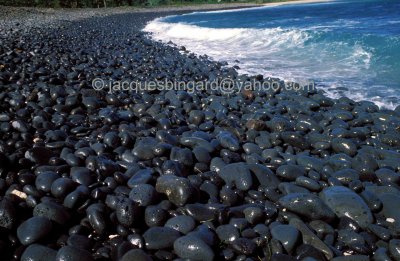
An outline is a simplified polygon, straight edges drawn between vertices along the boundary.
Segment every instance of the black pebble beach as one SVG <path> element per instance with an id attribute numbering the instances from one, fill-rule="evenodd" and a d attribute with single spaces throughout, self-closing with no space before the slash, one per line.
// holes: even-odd
<path id="1" fill-rule="evenodd" d="M 227 95 L 217 90 L 207 90 L 191 93 L 184 91 L 110 92 L 92 89 L 92 81 L 97 78 L 103 79 L 148 81 L 166 79 L 185 82 L 230 79 L 244 81 L 276 81 L 267 77 L 239 75 L 235 68 L 192 54 L 181 47 L 153 41 L 141 29 L 154 18 L 185 11 L 157 12 L 123 12 L 116 14 L 98 15 L 95 10 L 81 17 L 70 12 L 57 14 L 39 14 L 42 19 L 34 20 L 36 9 L 8 9 L 0 6 L 0 155 L 0 259 L 29 261 L 150 260 L 294 260 L 379 261 L 400 260 L 400 107 L 393 111 L 380 109 L 371 102 L 356 102 L 347 98 L 333 99 L 326 97 L 323 90 L 289 91 L 282 87 L 267 91 L 242 91 Z"/>

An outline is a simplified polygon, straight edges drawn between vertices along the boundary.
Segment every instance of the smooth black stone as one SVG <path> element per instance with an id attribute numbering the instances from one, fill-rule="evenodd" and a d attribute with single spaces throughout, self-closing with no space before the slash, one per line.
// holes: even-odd
<path id="1" fill-rule="evenodd" d="M 144 251 L 140 249 L 132 249 L 124 254 L 124 255 L 121 259 L 121 261 L 130 261 L 134 260 L 137 261 L 152 261 L 153 259 Z"/>
<path id="2" fill-rule="evenodd" d="M 96 203 L 91 205 L 87 208 L 86 212 L 89 222 L 91 226 L 97 234 L 101 234 L 100 235 L 104 233 L 107 227 L 107 221 L 105 217 L 106 213 L 106 210 L 104 205 L 100 203 Z"/>
<path id="3" fill-rule="evenodd" d="M 400 258 L 400 240 L 398 239 L 393 239 L 389 241 L 389 251 L 391 255 L 395 260 L 399 260 Z"/>
<path id="4" fill-rule="evenodd" d="M 358 223 L 361 227 L 365 227 L 369 224 L 373 222 L 373 217 L 371 212 L 367 205 L 358 194 L 345 187 L 339 186 L 333 186 L 325 189 L 321 192 L 321 197 L 326 204 L 335 212 L 338 217 L 346 216 L 349 217 Z"/>
<path id="5" fill-rule="evenodd" d="M 175 147 L 174 146 L 171 150 L 170 159 L 174 161 L 176 161 L 186 166 L 192 166 L 193 164 L 193 156 L 191 150 L 186 148 L 182 149 Z"/>
<path id="6" fill-rule="evenodd" d="M 296 248 L 296 254 L 297 259 L 304 260 L 308 257 L 308 258 L 312 258 L 316 260 L 326 260 L 325 257 L 322 252 L 310 245 L 304 244 Z"/>
<path id="7" fill-rule="evenodd" d="M 181 236 L 180 232 L 174 229 L 166 227 L 152 227 L 147 230 L 143 235 L 144 241 L 145 239 L 146 248 L 150 250 L 153 249 L 162 249 L 171 248 L 173 245 L 176 239 L 177 239 Z"/>
<path id="8" fill-rule="evenodd" d="M 82 249 L 70 246 L 64 246 L 58 250 L 55 261 L 89 261 L 94 260 L 90 252 L 87 251 Z"/>
<path id="9" fill-rule="evenodd" d="M 51 233 L 52 229 L 52 222 L 48 219 L 44 217 L 33 217 L 25 221 L 19 226 L 17 230 L 17 234 L 18 238 L 23 245 L 29 245 L 43 239 Z"/>
<path id="10" fill-rule="evenodd" d="M 332 149 L 337 153 L 345 153 L 350 156 L 354 156 L 356 154 L 357 150 L 357 146 L 350 140 L 342 138 L 336 138 L 332 139 Z"/>
<path id="11" fill-rule="evenodd" d="M 288 253 L 292 253 L 295 247 L 299 240 L 300 235 L 299 231 L 295 228 L 289 225 L 278 225 L 271 228 L 271 233 L 274 238 L 280 241 L 282 245 Z"/>
<path id="12" fill-rule="evenodd" d="M 152 178 L 153 171 L 149 169 L 138 170 L 128 181 L 127 184 L 130 188 L 132 188 L 137 185 L 141 184 L 145 184 L 149 182 Z"/>
<path id="13" fill-rule="evenodd" d="M 307 225 L 299 219 L 297 218 L 293 218 L 289 221 L 289 225 L 291 225 L 297 229 L 298 230 L 299 230 L 302 235 L 303 242 L 304 244 L 308 244 L 321 251 L 325 256 L 328 260 L 332 259 L 334 256 L 332 249 L 319 239 Z"/>
<path id="14" fill-rule="evenodd" d="M 154 187 L 148 184 L 140 184 L 132 187 L 130 194 L 129 192 L 129 197 L 132 201 L 136 202 L 141 206 L 147 206 L 151 204 L 156 198 L 156 193 L 157 193 Z"/>
<path id="15" fill-rule="evenodd" d="M 145 138 L 136 143 L 134 148 L 132 151 L 133 155 L 134 155 L 140 159 L 144 160 L 148 160 L 154 158 L 153 147 L 156 146 L 157 142 L 155 139 L 149 138 Z"/>
<path id="16" fill-rule="evenodd" d="M 204 241 L 204 242 L 210 246 L 212 246 L 216 244 L 216 237 L 214 231 L 210 229 L 210 223 L 205 222 L 204 224 L 200 225 L 194 230 L 188 233 L 187 236 L 192 236 L 197 237 Z"/>
<path id="17" fill-rule="evenodd" d="M 184 208 L 185 213 L 190 216 L 194 218 L 195 220 L 199 222 L 210 221 L 214 220 L 216 217 L 216 213 L 211 209 L 206 206 L 206 205 L 198 203 L 194 203 L 196 204 L 186 204 Z"/>
<path id="18" fill-rule="evenodd" d="M 342 183 L 346 185 L 347 185 L 351 182 L 359 179 L 359 174 L 356 170 L 352 169 L 341 169 L 341 170 L 334 172 L 331 176 L 337 179 Z"/>
<path id="19" fill-rule="evenodd" d="M 225 224 L 227 225 L 222 225 L 218 227 L 217 226 L 216 232 L 219 238 L 222 242 L 227 243 L 232 242 L 240 237 L 239 230 L 234 226 L 230 224 Z"/>
<path id="20" fill-rule="evenodd" d="M 82 249 L 84 249 L 90 252 L 93 245 L 93 244 L 92 240 L 85 236 L 76 234 L 73 234 L 68 238 L 67 243 L 70 246 L 76 247 Z"/>
<path id="21" fill-rule="evenodd" d="M 193 230 L 195 227 L 195 220 L 190 216 L 183 215 L 179 215 L 170 219 L 165 223 L 165 227 L 168 227 L 176 230 L 184 234 L 186 234 Z"/>
<path id="22" fill-rule="evenodd" d="M 45 217 L 61 225 L 63 225 L 67 223 L 71 217 L 70 213 L 69 212 L 66 208 L 59 204 L 55 202 L 42 202 L 35 207 L 33 211 L 33 216 Z"/>
<path id="23" fill-rule="evenodd" d="M 227 131 L 223 131 L 219 133 L 217 137 L 219 141 L 221 144 L 221 146 L 232 151 L 237 151 L 240 149 L 240 145 L 238 139 L 231 133 Z"/>
<path id="24" fill-rule="evenodd" d="M 214 253 L 212 249 L 205 242 L 199 238 L 194 236 L 185 236 L 178 238 L 174 243 L 174 249 L 177 255 L 182 258 L 185 259 L 204 260 L 213 260 L 214 258 Z"/>
<path id="25" fill-rule="evenodd" d="M 94 179 L 90 172 L 87 168 L 81 167 L 72 167 L 70 173 L 70 175 L 73 181 L 79 184 L 85 185 L 87 186 L 91 185 L 94 181 Z"/>
<path id="26" fill-rule="evenodd" d="M 234 163 L 225 166 L 221 169 L 219 173 L 220 177 L 224 180 L 227 185 L 234 185 L 239 189 L 245 191 L 249 189 L 250 189 L 253 184 L 253 181 L 251 173 L 249 169 L 246 165 L 245 163 Z"/>
<path id="27" fill-rule="evenodd" d="M 295 184 L 296 184 L 305 188 L 311 191 L 319 191 L 321 188 L 320 184 L 316 181 L 310 178 L 302 176 L 296 178 Z"/>
<path id="28" fill-rule="evenodd" d="M 189 202 L 197 197 L 197 192 L 191 184 L 188 179 L 180 177 L 169 175 L 163 175 L 157 179 L 156 188 L 157 192 L 161 193 L 166 194 L 169 200 L 174 204 L 178 206 L 182 206 Z"/>
<path id="29" fill-rule="evenodd" d="M 21 257 L 21 261 L 42 261 L 55 260 L 57 253 L 57 251 L 48 247 L 38 244 L 32 244 L 27 247 L 23 253 Z"/>
<path id="30" fill-rule="evenodd" d="M 305 170 L 299 166 L 295 165 L 283 165 L 278 168 L 276 172 L 277 175 L 285 179 L 292 181 L 301 176 L 305 176 Z"/>
<path id="31" fill-rule="evenodd" d="M 164 224 L 165 222 L 168 217 L 168 212 L 165 210 L 160 206 L 156 205 L 157 206 L 147 206 L 145 210 L 145 214 L 144 217 L 146 225 L 150 227 L 159 226 L 165 225 Z"/>
<path id="32" fill-rule="evenodd" d="M 117 204 L 116 211 L 116 216 L 118 221 L 121 225 L 129 227 L 130 226 L 134 224 L 140 214 L 140 210 L 137 204 L 132 201 L 128 199 L 123 200 Z"/>
<path id="33" fill-rule="evenodd" d="M 232 246 L 233 250 L 240 254 L 248 255 L 254 252 L 256 248 L 256 244 L 253 241 L 246 238 L 237 238 L 239 239 L 235 239 L 231 244 L 231 248 Z"/>
<path id="34" fill-rule="evenodd" d="M 68 193 L 73 191 L 75 188 L 77 184 L 72 180 L 68 178 L 59 178 L 53 182 L 51 186 L 51 192 L 55 197 L 60 198 L 64 198 Z"/>
<path id="35" fill-rule="evenodd" d="M 319 219 L 328 221 L 332 221 L 335 217 L 334 212 L 317 196 L 312 194 L 304 193 L 293 193 L 279 199 L 279 203 L 284 207 L 293 212 L 306 217 L 312 220 Z"/>

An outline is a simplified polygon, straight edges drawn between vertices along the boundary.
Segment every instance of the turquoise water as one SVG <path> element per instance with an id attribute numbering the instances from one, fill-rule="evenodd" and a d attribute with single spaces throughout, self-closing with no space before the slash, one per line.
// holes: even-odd
<path id="1" fill-rule="evenodd" d="M 336 97 L 344 95 L 357 100 L 367 99 L 383 107 L 392 108 L 400 104 L 400 0 L 386 1 L 353 1 L 336 1 L 308 4 L 294 4 L 238 10 L 234 11 L 200 12 L 178 16 L 172 16 L 156 20 L 147 25 L 145 31 L 152 32 L 154 38 L 186 46 L 189 50 L 199 54 L 207 54 L 216 60 L 227 60 L 231 65 L 238 64 L 241 73 L 256 74 L 278 77 L 291 81 L 302 81 L 313 80 L 331 96 Z"/>

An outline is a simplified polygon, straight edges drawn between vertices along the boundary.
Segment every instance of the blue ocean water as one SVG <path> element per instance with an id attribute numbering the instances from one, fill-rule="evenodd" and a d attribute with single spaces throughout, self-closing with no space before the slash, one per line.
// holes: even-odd
<path id="1" fill-rule="evenodd" d="M 393 108 L 400 104 L 400 0 L 345 0 L 303 4 L 289 4 L 237 10 L 206 12 L 197 12 L 184 15 L 167 17 L 155 20 L 146 26 L 145 31 L 152 32 L 155 39 L 173 42 L 199 54 L 206 54 L 217 60 L 226 60 L 233 66 L 239 60 L 240 73 L 256 74 L 277 77 L 290 81 L 300 81 L 313 80 L 332 97 L 347 96 L 356 100 L 369 100 L 387 108 Z"/>

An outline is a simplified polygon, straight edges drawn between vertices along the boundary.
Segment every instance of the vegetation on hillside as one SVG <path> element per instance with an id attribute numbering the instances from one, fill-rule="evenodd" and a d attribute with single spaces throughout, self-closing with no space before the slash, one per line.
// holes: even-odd
<path id="1" fill-rule="evenodd" d="M 107 7 L 130 6 L 149 6 L 172 5 L 182 5 L 199 4 L 203 4 L 210 3 L 208 4 L 223 3 L 240 3 L 244 2 L 253 3 L 280 2 L 286 1 L 284 0 L 236 0 L 238 1 L 230 0 L 0 0 L 0 5 L 13 6 L 41 7 L 52 7 L 56 8 L 61 7 L 69 8 L 98 7 Z"/>

